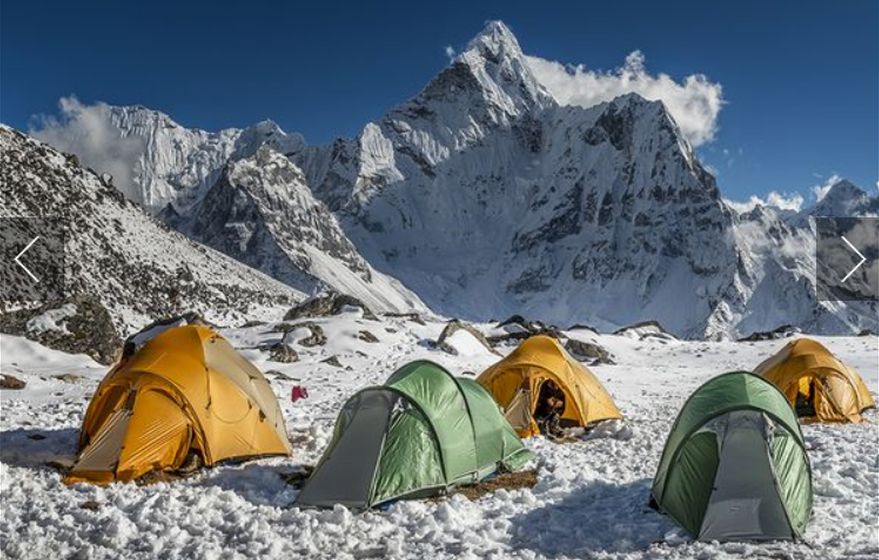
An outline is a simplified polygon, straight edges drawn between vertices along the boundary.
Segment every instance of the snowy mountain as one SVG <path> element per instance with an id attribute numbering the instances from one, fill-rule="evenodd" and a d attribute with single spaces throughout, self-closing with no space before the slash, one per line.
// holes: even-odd
<path id="1" fill-rule="evenodd" d="M 879 215 L 879 196 L 871 197 L 863 190 L 846 179 L 842 179 L 833 184 L 821 199 L 812 207 L 801 213 L 802 219 L 807 216 L 822 217 L 841 217 L 852 216 L 863 217 Z"/>
<path id="2" fill-rule="evenodd" d="M 119 107 L 109 106 L 105 117 L 123 139 L 135 139 L 140 145 L 139 156 L 134 164 L 133 177 L 137 187 L 129 197 L 154 213 L 169 208 L 185 215 L 191 205 L 201 199 L 218 178 L 229 160 L 253 155 L 261 144 L 268 144 L 283 153 L 296 152 L 304 147 L 305 141 L 300 134 L 286 134 L 272 121 L 263 121 L 245 129 L 225 129 L 218 132 L 208 132 L 198 129 L 188 129 L 178 124 L 165 114 L 141 106 Z"/>
<path id="3" fill-rule="evenodd" d="M 517 313 L 562 325 L 585 323 L 607 330 L 646 320 L 656 320 L 681 337 L 735 337 L 790 324 L 822 333 L 848 333 L 877 328 L 876 307 L 818 303 L 814 299 L 813 227 L 806 212 L 794 217 L 763 206 L 741 216 L 722 200 L 713 176 L 704 169 L 665 106 L 632 93 L 588 108 L 559 104 L 535 76 L 516 38 L 502 22 L 492 22 L 418 94 L 365 127 L 355 139 L 338 139 L 324 146 L 306 146 L 300 135 L 284 133 L 271 123 L 213 133 L 182 128 L 164 115 L 140 107 L 111 109 L 113 122 L 123 136 L 143 138 L 147 147 L 134 173 L 139 192 L 135 197 L 182 231 L 297 288 L 308 291 L 329 286 L 392 310 L 422 302 L 437 312 L 481 321 Z M 879 203 L 849 183 L 831 190 L 812 212 L 874 212 Z"/>
<path id="4" fill-rule="evenodd" d="M 224 255 L 194 242 L 151 217 L 92 171 L 81 168 L 75 157 L 65 155 L 8 127 L 0 126 L 0 208 L 3 216 L 50 216 L 60 218 L 67 227 L 67 240 L 65 249 L 66 283 L 69 298 L 84 295 L 92 297 L 108 310 L 117 329 L 122 333 L 133 327 L 139 327 L 153 319 L 187 311 L 196 311 L 209 320 L 221 322 L 238 321 L 263 316 L 270 311 L 275 313 L 304 295 Z"/>
<path id="5" fill-rule="evenodd" d="M 312 294 L 327 287 L 356 297 L 373 309 L 401 311 L 425 308 L 418 298 L 393 279 L 375 271 L 360 255 L 342 231 L 335 217 L 323 203 L 314 198 L 301 171 L 284 156 L 267 145 L 262 145 L 254 155 L 230 162 L 217 182 L 192 209 L 190 219 L 181 221 L 183 230 L 196 240 L 202 242 L 287 284 Z"/>

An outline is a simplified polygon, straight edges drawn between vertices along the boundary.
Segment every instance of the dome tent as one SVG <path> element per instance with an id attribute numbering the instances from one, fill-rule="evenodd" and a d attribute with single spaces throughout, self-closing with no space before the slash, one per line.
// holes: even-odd
<path id="1" fill-rule="evenodd" d="M 584 426 L 604 419 L 620 419 L 622 415 L 610 396 L 595 375 L 575 359 L 553 338 L 541 334 L 527 339 L 505 358 L 491 366 L 478 377 L 477 382 L 488 390 L 505 411 L 508 420 L 521 437 L 529 437 L 540 433 L 533 415 L 538 404 L 541 386 L 548 380 L 552 381 L 565 393 L 565 407 L 561 420 L 571 425 Z"/>
<path id="2" fill-rule="evenodd" d="M 793 411 L 785 398 L 775 386 L 756 375 L 746 372 L 731 372 L 711 379 L 696 390 L 683 406 L 669 434 L 652 486 L 652 504 L 672 517 L 695 538 L 702 540 L 763 540 L 800 538 L 810 516 L 813 498 L 811 472 L 800 429 Z"/>
<path id="3" fill-rule="evenodd" d="M 69 483 L 82 482 L 104 483 L 135 480 L 150 472 L 180 469 L 190 452 L 195 452 L 206 466 L 226 459 L 273 455 L 289 455 L 291 451 L 283 417 L 274 393 L 261 373 L 218 334 L 206 326 L 189 325 L 167 329 L 148 341 L 129 357 L 112 368 L 100 384 L 89 404 L 82 426 L 77 460 L 65 481 Z"/>
<path id="4" fill-rule="evenodd" d="M 491 397 L 473 380 L 455 377 L 436 363 L 422 360 L 409 363 L 395 372 L 384 385 L 365 388 L 347 400 L 338 417 L 331 442 L 297 498 L 297 505 L 322 507 L 341 504 L 354 509 L 366 509 L 395 499 L 423 497 L 436 494 L 456 485 L 477 482 L 494 473 L 500 466 L 513 471 L 532 457 L 505 420 Z"/>
<path id="5" fill-rule="evenodd" d="M 815 340 L 801 338 L 790 342 L 774 355 L 756 367 L 755 373 L 776 384 L 795 408 L 797 415 L 809 421 L 842 422 L 862 422 L 861 411 L 876 405 L 860 375 L 837 358 L 825 347 Z"/>

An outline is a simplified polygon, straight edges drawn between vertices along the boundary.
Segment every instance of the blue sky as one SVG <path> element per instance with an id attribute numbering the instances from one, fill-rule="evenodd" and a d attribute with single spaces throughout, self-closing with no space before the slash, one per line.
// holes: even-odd
<path id="1" fill-rule="evenodd" d="M 446 45 L 459 50 L 490 19 L 501 19 L 511 27 L 526 53 L 550 60 L 609 71 L 621 66 L 629 52 L 642 51 L 649 74 L 665 73 L 678 82 L 698 73 L 722 87 L 724 103 L 713 140 L 698 147 L 701 159 L 717 171 L 719 184 L 726 197 L 742 200 L 753 194 L 800 192 L 808 200 L 811 188 L 835 173 L 875 191 L 879 167 L 879 4 L 873 0 L 837 2 L 738 2 L 612 3 L 444 2 L 429 6 L 391 0 L 381 3 L 272 3 L 253 0 L 236 4 L 199 2 L 4 2 L 0 11 L 0 121 L 26 130 L 35 115 L 56 113 L 59 97 L 75 94 L 83 103 L 141 104 L 167 112 L 181 124 L 212 130 L 272 118 L 288 131 L 301 131 L 310 143 L 323 143 L 338 135 L 354 136 L 365 123 L 416 92 L 447 63 Z"/>

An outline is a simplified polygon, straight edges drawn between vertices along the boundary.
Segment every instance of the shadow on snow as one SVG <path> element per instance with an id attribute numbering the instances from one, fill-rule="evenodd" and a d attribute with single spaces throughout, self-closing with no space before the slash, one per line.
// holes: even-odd
<path id="1" fill-rule="evenodd" d="M 622 553 L 646 550 L 675 526 L 666 518 L 648 507 L 651 480 L 643 479 L 632 483 L 618 484 L 596 481 L 575 490 L 560 500 L 517 517 L 512 522 L 512 546 L 517 549 L 528 549 L 550 557 L 587 555 L 591 552 L 615 552 Z"/>
<path id="2" fill-rule="evenodd" d="M 47 463 L 52 462 L 73 463 L 76 454 L 79 430 L 74 428 L 50 429 L 28 428 L 17 428 L 12 430 L 0 431 L 0 462 L 8 465 L 22 467 L 41 467 L 50 468 Z"/>

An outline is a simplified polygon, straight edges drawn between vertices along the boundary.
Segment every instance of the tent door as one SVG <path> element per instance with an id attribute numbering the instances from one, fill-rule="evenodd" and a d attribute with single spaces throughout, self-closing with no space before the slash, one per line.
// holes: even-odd
<path id="1" fill-rule="evenodd" d="M 768 422 L 760 411 L 735 411 L 725 415 L 726 427 L 720 435 L 721 441 L 720 456 L 712 493 L 702 523 L 699 539 L 724 541 L 733 540 L 756 540 L 789 539 L 794 537 L 779 496 L 768 451 Z"/>
<path id="2" fill-rule="evenodd" d="M 380 390 L 368 390 L 360 393 L 357 398 L 349 402 L 351 417 L 344 432 L 307 482 L 297 499 L 297 504 L 309 506 L 331 506 L 338 503 L 353 508 L 369 508 L 374 478 L 394 406 L 399 396 L 392 391 Z"/>

